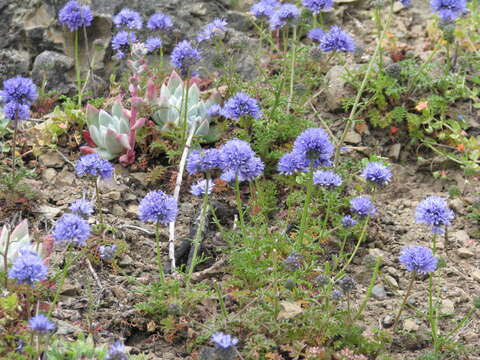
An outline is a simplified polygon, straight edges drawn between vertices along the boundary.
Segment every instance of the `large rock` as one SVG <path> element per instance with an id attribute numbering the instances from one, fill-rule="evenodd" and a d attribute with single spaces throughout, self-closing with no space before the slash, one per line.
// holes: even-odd
<path id="1" fill-rule="evenodd" d="M 4 49 L 0 51 L 0 82 L 17 75 L 27 76 L 29 72 L 30 62 L 29 53 L 25 51 L 16 50 L 12 49 Z"/>
<path id="2" fill-rule="evenodd" d="M 40 85 L 45 81 L 46 82 L 45 91 L 54 91 L 63 94 L 70 94 L 75 88 L 73 78 L 74 60 L 67 56 L 57 52 L 49 51 L 45 51 L 36 57 L 33 66 L 32 75 L 34 82 Z"/>

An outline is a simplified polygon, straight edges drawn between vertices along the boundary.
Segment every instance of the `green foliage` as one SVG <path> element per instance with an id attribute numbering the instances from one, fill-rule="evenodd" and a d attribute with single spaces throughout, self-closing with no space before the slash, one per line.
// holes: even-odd
<path id="1" fill-rule="evenodd" d="M 47 358 L 54 360 L 75 360 L 84 358 L 89 359 L 95 358 L 100 360 L 105 359 L 107 352 L 107 346 L 98 346 L 96 347 L 91 337 L 86 337 L 81 334 L 76 341 L 72 342 L 62 339 L 58 339 L 49 346 L 47 353 Z"/>

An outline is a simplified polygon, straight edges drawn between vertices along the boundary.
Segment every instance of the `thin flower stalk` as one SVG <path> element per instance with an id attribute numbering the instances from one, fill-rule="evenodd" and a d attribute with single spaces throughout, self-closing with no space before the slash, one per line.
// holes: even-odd
<path id="1" fill-rule="evenodd" d="M 287 113 L 288 113 L 291 107 L 291 102 L 292 104 L 294 86 L 295 70 L 296 53 L 297 49 L 296 48 L 297 26 L 293 25 L 293 33 L 292 44 L 291 55 L 290 76 L 290 82 L 289 95 L 287 105 Z"/>
<path id="2" fill-rule="evenodd" d="M 241 232 L 244 233 L 245 227 L 243 208 L 241 199 L 240 186 L 238 176 L 238 174 L 236 174 L 235 179 L 235 184 L 236 200 L 237 208 L 239 215 L 239 221 Z"/>
<path id="3" fill-rule="evenodd" d="M 157 263 L 159 274 L 160 282 L 163 283 L 165 282 L 165 276 L 162 263 L 161 256 L 160 235 L 160 223 L 156 221 L 155 230 L 155 241 L 156 253 Z"/>
<path id="4" fill-rule="evenodd" d="M 299 234 L 296 242 L 298 246 L 304 246 L 304 235 L 307 222 L 308 218 L 308 211 L 310 204 L 314 188 L 313 178 L 313 174 L 314 170 L 313 161 L 311 161 L 310 168 L 308 173 L 307 186 L 306 196 L 304 206 L 302 212 L 300 225 Z"/>
<path id="5" fill-rule="evenodd" d="M 410 295 L 413 288 L 413 285 L 415 281 L 416 276 L 416 272 L 414 271 L 413 270 L 411 277 L 408 287 L 403 299 L 396 317 L 393 324 L 393 329 L 395 330 L 399 322 L 401 315 L 406 304 L 407 300 Z"/>

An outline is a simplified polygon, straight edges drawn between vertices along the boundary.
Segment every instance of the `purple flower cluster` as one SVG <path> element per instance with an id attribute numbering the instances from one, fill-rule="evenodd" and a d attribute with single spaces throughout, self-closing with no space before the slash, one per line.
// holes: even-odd
<path id="1" fill-rule="evenodd" d="M 151 191 L 140 201 L 139 212 L 139 217 L 143 222 L 151 221 L 165 225 L 176 220 L 178 212 L 177 201 L 173 196 L 168 195 L 161 191 Z"/>
<path id="2" fill-rule="evenodd" d="M 270 18 L 278 7 L 280 6 L 279 2 L 276 0 L 261 0 L 261 1 L 253 5 L 250 10 L 250 13 L 254 16 L 258 18 Z"/>
<path id="3" fill-rule="evenodd" d="M 82 216 L 88 216 L 92 214 L 93 212 L 93 208 L 90 202 L 87 201 L 82 199 L 83 200 L 78 200 L 70 204 L 69 208 L 72 212 L 73 213 Z"/>
<path id="4" fill-rule="evenodd" d="M 442 21 L 447 22 L 453 22 L 459 17 L 463 14 L 467 12 L 467 0 L 431 0 L 430 5 L 433 10 L 438 13 L 438 15 Z"/>
<path id="5" fill-rule="evenodd" d="M 327 11 L 331 9 L 333 5 L 333 0 L 303 0 L 303 6 L 304 6 L 314 14 L 318 14 L 322 11 Z"/>
<path id="6" fill-rule="evenodd" d="M 207 181 L 206 179 L 202 179 L 196 183 L 191 185 L 191 194 L 195 196 L 201 196 L 205 194 L 205 192 L 207 185 Z M 211 193 L 215 185 L 213 181 L 209 180 L 208 185 L 208 194 L 212 194 Z"/>
<path id="7" fill-rule="evenodd" d="M 125 347 L 123 343 L 119 341 L 116 341 L 111 345 L 105 358 L 105 360 L 127 360 L 128 358 L 127 354 L 125 354 Z"/>
<path id="8" fill-rule="evenodd" d="M 209 149 L 200 151 L 196 150 L 192 150 L 189 155 L 187 159 L 187 163 L 186 168 L 189 174 L 192 175 L 202 173 L 208 173 L 212 171 L 221 167 L 221 163 L 222 161 L 220 151 L 217 149 Z"/>
<path id="9" fill-rule="evenodd" d="M 5 117 L 10 120 L 21 120 L 28 119 L 30 115 L 30 106 L 28 105 L 15 102 L 10 102 L 6 103 L 3 110 L 4 110 Z"/>
<path id="10" fill-rule="evenodd" d="M 210 23 L 203 27 L 197 36 L 198 43 L 205 41 L 210 41 L 214 39 L 223 37 L 226 31 L 227 22 L 223 19 L 217 18 Z"/>
<path id="11" fill-rule="evenodd" d="M 149 37 L 145 42 L 145 46 L 149 53 L 152 53 L 162 48 L 163 44 L 160 38 L 158 37 Z"/>
<path id="12" fill-rule="evenodd" d="M 123 29 L 138 30 L 142 29 L 143 25 L 143 20 L 139 13 L 127 8 L 123 8 L 113 19 L 113 23 L 116 28 Z"/>
<path id="13" fill-rule="evenodd" d="M 29 116 L 29 110 L 32 103 L 38 96 L 36 87 L 32 80 L 29 78 L 18 76 L 16 77 L 5 80 L 3 84 L 3 89 L 0 93 L 1 101 L 5 103 L 4 109 L 5 117 L 10 120 L 14 121 L 15 125 L 17 121 L 27 119 Z"/>
<path id="14" fill-rule="evenodd" d="M 87 221 L 77 215 L 73 214 L 64 214 L 56 223 L 53 232 L 53 234 L 55 241 L 60 242 L 74 243 L 77 245 L 81 246 L 85 245 L 86 241 L 90 235 L 90 227 Z"/>
<path id="15" fill-rule="evenodd" d="M 443 198 L 436 196 L 430 196 L 420 202 L 416 209 L 416 223 L 424 223 L 431 226 L 433 233 L 439 235 L 444 233 L 445 231 L 444 227 L 451 225 L 451 221 L 454 217 L 454 213 L 448 206 L 446 202 Z"/>
<path id="16" fill-rule="evenodd" d="M 30 319 L 28 323 L 28 328 L 32 331 L 38 334 L 47 334 L 55 330 L 55 324 L 48 319 L 48 317 L 43 314 L 38 314 Z"/>
<path id="17" fill-rule="evenodd" d="M 297 20 L 300 16 L 300 12 L 296 5 L 288 3 L 282 5 L 275 10 L 269 19 L 270 29 L 273 31 L 281 28 L 286 25 L 290 22 Z"/>
<path id="18" fill-rule="evenodd" d="M 170 17 L 162 13 L 154 13 L 149 19 L 147 23 L 147 28 L 150 30 L 165 30 L 163 31 L 169 30 L 173 27 L 173 23 Z"/>
<path id="19" fill-rule="evenodd" d="M 372 184 L 379 186 L 383 186 L 387 185 L 390 181 L 392 176 L 392 171 L 388 167 L 383 164 L 379 162 L 369 162 L 362 172 L 362 177 L 367 181 Z"/>
<path id="20" fill-rule="evenodd" d="M 325 32 L 323 29 L 319 28 L 314 28 L 309 31 L 307 37 L 314 42 L 319 43 L 320 43 L 324 36 L 325 36 Z"/>
<path id="21" fill-rule="evenodd" d="M 337 26 L 333 26 L 330 31 L 325 34 L 321 40 L 320 45 L 320 49 L 325 52 L 337 51 L 350 52 L 354 52 L 356 49 L 353 38 L 347 33 L 341 29 Z"/>
<path id="22" fill-rule="evenodd" d="M 317 170 L 313 175 L 313 180 L 314 184 L 322 186 L 331 189 L 338 187 L 342 184 L 342 178 L 337 174 L 332 171 Z"/>
<path id="23" fill-rule="evenodd" d="M 212 118 L 221 116 L 222 114 L 222 107 L 218 104 L 212 104 L 207 110 L 207 115 Z"/>
<path id="24" fill-rule="evenodd" d="M 249 144 L 244 141 L 237 139 L 233 139 L 224 144 L 220 150 L 221 162 L 221 169 L 223 172 L 221 178 L 228 182 L 234 181 L 238 177 L 238 181 L 250 181 L 260 176 L 264 169 L 264 164 L 251 148 Z"/>
<path id="25" fill-rule="evenodd" d="M 88 5 L 81 5 L 76 1 L 72 0 L 72 1 L 67 2 L 65 6 L 60 10 L 58 16 L 59 20 L 63 25 L 68 27 L 71 32 L 75 31 L 82 27 L 88 27 L 92 24 L 93 17 L 92 13 Z"/>
<path id="26" fill-rule="evenodd" d="M 366 196 L 359 196 L 351 199 L 350 202 L 351 207 L 351 211 L 355 213 L 359 216 L 363 218 L 368 216 L 371 217 L 375 215 L 377 210 L 376 208 L 370 199 Z"/>
<path id="27" fill-rule="evenodd" d="M 99 251 L 100 257 L 102 260 L 108 260 L 114 257 L 116 249 L 117 248 L 116 245 L 106 246 L 103 245 L 99 247 Z"/>
<path id="28" fill-rule="evenodd" d="M 20 252 L 20 256 L 16 258 L 13 264 L 8 273 L 8 277 L 11 279 L 16 279 L 18 284 L 27 284 L 33 287 L 36 282 L 42 281 L 47 279 L 47 274 L 48 270 L 46 265 L 44 265 L 43 260 L 34 252 L 28 249 L 21 249 Z"/>
<path id="29" fill-rule="evenodd" d="M 193 47 L 189 41 L 185 40 L 177 44 L 173 50 L 171 54 L 171 62 L 173 67 L 177 68 L 181 70 L 182 74 L 187 74 L 191 67 L 199 62 L 201 58 L 199 50 Z"/>
<path id="30" fill-rule="evenodd" d="M 113 174 L 113 165 L 109 161 L 102 159 L 98 153 L 94 153 L 83 156 L 78 160 L 75 167 L 76 173 L 79 176 L 87 175 L 96 176 L 100 176 L 103 180 L 112 178 Z"/>
<path id="31" fill-rule="evenodd" d="M 222 332 L 218 332 L 214 334 L 213 334 L 210 340 L 214 343 L 215 347 L 221 348 L 223 349 L 227 349 L 237 345 L 238 343 L 238 339 Z"/>
<path id="32" fill-rule="evenodd" d="M 237 121 L 244 116 L 250 116 L 257 119 L 261 117 L 262 115 L 260 108 L 256 99 L 252 98 L 246 94 L 242 92 L 238 92 L 235 96 L 227 100 L 223 108 L 222 113 L 226 118 L 232 119 Z"/>
<path id="33" fill-rule="evenodd" d="M 136 34 L 133 32 L 121 31 L 113 36 L 112 41 L 112 47 L 116 52 L 116 57 L 120 59 L 125 58 L 126 54 L 130 52 L 131 47 L 137 40 Z"/>
<path id="34" fill-rule="evenodd" d="M 342 218 L 342 222 L 343 226 L 347 228 L 355 226 L 357 223 L 357 221 L 350 215 L 346 215 Z"/>
<path id="35" fill-rule="evenodd" d="M 437 259 L 429 248 L 418 246 L 410 246 L 412 247 L 407 247 L 403 250 L 399 259 L 401 264 L 403 264 L 409 272 L 413 271 L 421 274 L 425 274 L 430 273 L 435 271 L 437 267 Z"/>

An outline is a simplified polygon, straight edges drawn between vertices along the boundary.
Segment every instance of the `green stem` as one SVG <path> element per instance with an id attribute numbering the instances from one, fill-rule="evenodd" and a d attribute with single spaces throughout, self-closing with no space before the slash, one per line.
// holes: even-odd
<path id="1" fill-rule="evenodd" d="M 237 208 L 239 215 L 239 217 L 240 227 L 243 234 L 245 229 L 243 212 L 242 203 L 240 195 L 240 186 L 239 184 L 238 173 L 235 177 L 235 182 L 236 198 Z"/>
<path id="2" fill-rule="evenodd" d="M 79 31 L 77 30 L 75 31 L 74 46 L 75 67 L 76 73 L 77 90 L 78 102 L 78 107 L 80 108 L 82 103 L 82 99 L 81 78 L 81 71 L 80 67 L 79 50 Z"/>
<path id="3" fill-rule="evenodd" d="M 189 76 L 190 76 L 189 72 L 187 72 L 187 76 L 185 82 L 184 90 L 184 94 L 182 98 L 183 102 L 183 122 L 182 143 L 184 143 L 187 136 L 188 126 L 188 108 L 189 88 Z"/>
<path id="4" fill-rule="evenodd" d="M 160 236 L 160 223 L 158 222 L 156 223 L 155 232 L 156 253 L 156 254 L 158 270 L 159 270 L 159 274 L 160 282 L 164 284 L 165 278 L 161 257 Z"/>
<path id="5" fill-rule="evenodd" d="M 17 138 L 17 131 L 18 127 L 16 122 L 14 119 L 14 125 L 13 123 L 14 129 L 14 130 L 12 142 L 12 178 L 14 184 L 15 182 L 16 166 L 16 156 Z"/>
<path id="6" fill-rule="evenodd" d="M 377 257 L 374 267 L 374 271 L 372 275 L 368 289 L 364 299 L 363 300 L 355 317 L 354 316 L 354 320 L 356 320 L 360 318 L 372 294 L 373 288 L 375 284 L 378 274 L 381 262 L 381 257 Z"/>
<path id="7" fill-rule="evenodd" d="M 429 309 L 428 311 L 429 317 L 429 322 L 431 327 L 433 346 L 434 344 L 434 354 L 437 355 L 438 349 L 437 323 L 437 316 L 435 308 L 433 302 L 433 273 L 429 273 L 429 289 L 428 293 L 429 293 L 428 305 Z"/>
<path id="8" fill-rule="evenodd" d="M 414 280 L 415 282 L 416 273 L 414 270 L 412 273 L 411 279 L 408 286 L 407 290 L 404 296 L 403 300 L 393 324 L 393 329 L 395 329 L 398 324 L 399 320 L 404 308 L 408 298 L 410 295 L 413 288 Z"/>
<path id="9" fill-rule="evenodd" d="M 291 105 L 293 97 L 294 83 L 295 72 L 296 50 L 296 42 L 297 30 L 297 26 L 293 26 L 293 34 L 292 45 L 291 56 L 290 77 L 290 85 L 288 101 L 287 106 L 287 113 L 289 112 Z"/>
<path id="10" fill-rule="evenodd" d="M 96 195 L 96 204 L 97 210 L 99 215 L 101 228 L 103 228 L 104 224 L 104 220 L 102 206 L 101 202 L 100 193 L 98 185 L 98 178 L 94 178 L 94 182 Z"/>
<path id="11" fill-rule="evenodd" d="M 209 182 L 210 179 L 206 178 L 205 192 L 202 205 L 200 217 L 200 221 L 196 231 L 195 237 L 193 243 L 194 249 L 192 258 L 187 277 L 187 281 L 189 284 L 195 265 L 196 267 L 196 260 L 198 252 L 201 242 L 201 236 L 205 226 L 207 212 L 209 201 L 209 196 L 208 192 Z"/>
<path id="12" fill-rule="evenodd" d="M 303 246 L 304 242 L 304 237 L 305 229 L 308 217 L 308 211 L 310 204 L 313 192 L 314 187 L 313 178 L 314 167 L 313 166 L 313 160 L 310 163 L 310 168 L 308 173 L 307 188 L 306 196 L 301 219 L 299 234 L 296 242 L 297 246 Z"/>
<path id="13" fill-rule="evenodd" d="M 219 302 L 220 307 L 225 326 L 226 325 L 228 320 L 228 315 L 221 290 L 220 286 L 217 281 L 214 285 L 216 291 Z"/>

